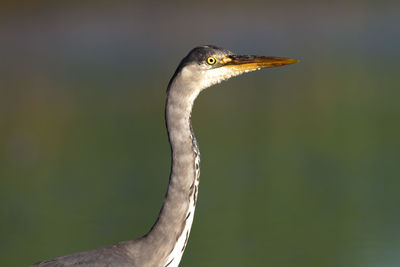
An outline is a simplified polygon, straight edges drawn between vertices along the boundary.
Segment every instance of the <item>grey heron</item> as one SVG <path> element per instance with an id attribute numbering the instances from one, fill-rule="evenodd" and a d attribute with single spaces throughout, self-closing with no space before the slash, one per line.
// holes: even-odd
<path id="1" fill-rule="evenodd" d="M 200 171 L 200 152 L 191 125 L 191 113 L 194 102 L 199 93 L 206 88 L 240 74 L 265 68 L 274 67 L 295 63 L 297 60 L 286 58 L 242 55 L 237 55 L 227 50 L 214 46 L 209 45 L 194 48 L 183 58 L 168 85 L 165 109 L 165 118 L 171 150 L 171 169 L 168 188 L 159 216 L 150 231 L 142 237 L 134 240 L 120 242 L 114 245 L 45 260 L 30 266 L 51 267 L 73 266 L 90 267 L 174 267 L 178 266 L 187 244 L 193 220 L 197 200 Z"/>

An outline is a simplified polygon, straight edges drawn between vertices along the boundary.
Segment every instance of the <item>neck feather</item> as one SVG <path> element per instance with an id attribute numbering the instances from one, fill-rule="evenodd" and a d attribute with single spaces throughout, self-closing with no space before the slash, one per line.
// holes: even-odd
<path id="1" fill-rule="evenodd" d="M 195 137 L 192 130 L 191 123 L 191 113 L 194 100 L 197 95 L 184 94 L 182 90 L 173 84 L 168 93 L 165 110 L 166 114 L 166 122 L 171 150 L 171 170 L 168 190 L 160 214 L 156 223 L 146 237 L 147 241 L 151 244 L 157 255 L 153 255 L 159 258 L 163 266 L 173 267 L 178 266 L 187 243 L 194 215 L 197 198 L 200 170 L 200 155 Z"/>

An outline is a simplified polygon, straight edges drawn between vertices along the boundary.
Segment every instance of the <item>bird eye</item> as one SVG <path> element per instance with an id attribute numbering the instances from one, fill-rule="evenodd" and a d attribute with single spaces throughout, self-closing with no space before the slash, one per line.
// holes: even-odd
<path id="1" fill-rule="evenodd" d="M 207 63 L 210 65 L 214 65 L 216 62 L 216 58 L 212 56 L 211 56 L 207 58 Z"/>

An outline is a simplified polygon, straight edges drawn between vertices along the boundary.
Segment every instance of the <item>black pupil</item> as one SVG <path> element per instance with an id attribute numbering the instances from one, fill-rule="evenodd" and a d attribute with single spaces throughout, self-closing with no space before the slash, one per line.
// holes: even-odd
<path id="1" fill-rule="evenodd" d="M 209 58 L 208 61 L 211 65 L 212 64 L 215 62 L 215 59 L 213 58 Z"/>

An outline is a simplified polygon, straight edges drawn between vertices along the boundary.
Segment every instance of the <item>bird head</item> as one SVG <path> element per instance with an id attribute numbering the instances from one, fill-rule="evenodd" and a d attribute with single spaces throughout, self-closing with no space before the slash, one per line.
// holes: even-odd
<path id="1" fill-rule="evenodd" d="M 235 76 L 264 68 L 268 68 L 291 64 L 298 62 L 298 60 L 288 58 L 265 56 L 243 55 L 237 55 L 228 50 L 210 45 L 197 47 L 191 50 L 186 57 L 182 60 L 170 81 L 168 88 L 168 92 L 174 83 L 176 85 L 173 87 L 180 91 L 180 95 L 184 94 L 194 99 L 200 91 L 206 88 Z"/>

